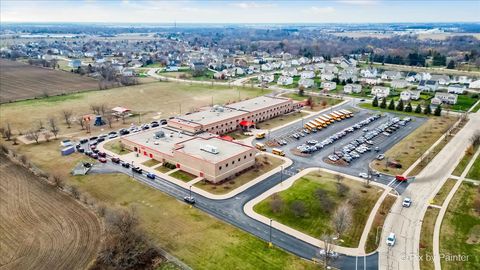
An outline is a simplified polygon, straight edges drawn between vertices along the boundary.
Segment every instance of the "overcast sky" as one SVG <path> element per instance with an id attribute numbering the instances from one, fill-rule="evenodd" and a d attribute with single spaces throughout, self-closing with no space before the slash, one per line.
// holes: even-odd
<path id="1" fill-rule="evenodd" d="M 1 22 L 92 22 L 159 23 L 231 23 L 340 23 L 389 22 L 480 22 L 480 0 L 459 1 L 453 0 L 434 1 L 398 0 L 348 0 L 326 1 L 159 1 L 137 0 L 63 0 L 50 1 L 1 0 L 0 16 Z"/>

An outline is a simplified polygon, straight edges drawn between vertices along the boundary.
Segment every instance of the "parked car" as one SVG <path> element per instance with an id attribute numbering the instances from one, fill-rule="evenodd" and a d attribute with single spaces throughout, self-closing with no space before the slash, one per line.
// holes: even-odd
<path id="1" fill-rule="evenodd" d="M 195 204 L 195 198 L 191 196 L 186 196 L 185 198 L 184 196 L 184 201 L 189 204 Z"/>
<path id="2" fill-rule="evenodd" d="M 91 141 L 94 141 L 98 139 L 98 138 L 99 137 L 95 136 L 88 139 Z"/>
<path id="3" fill-rule="evenodd" d="M 105 158 L 106 157 L 106 153 L 104 152 L 99 152 L 97 153 L 99 157 L 104 157 Z"/>
<path id="4" fill-rule="evenodd" d="M 396 241 L 396 237 L 394 233 L 392 231 L 388 236 L 386 242 L 388 246 L 394 246 Z"/>
<path id="5" fill-rule="evenodd" d="M 130 168 L 130 163 L 126 162 L 122 162 L 121 165 L 126 168 Z"/>
<path id="6" fill-rule="evenodd" d="M 359 173 L 359 177 L 367 179 L 370 179 L 372 177 L 370 176 L 366 173 Z"/>
<path id="7" fill-rule="evenodd" d="M 80 144 L 84 144 L 88 142 L 88 139 L 82 139 L 79 141 Z"/>
<path id="8" fill-rule="evenodd" d="M 146 176 L 151 179 L 155 179 L 156 175 L 152 173 L 147 173 L 147 175 Z"/>
<path id="9" fill-rule="evenodd" d="M 404 199 L 402 203 L 402 206 L 407 208 L 411 206 L 412 202 L 411 198 L 408 197 Z"/>
<path id="10" fill-rule="evenodd" d="M 107 159 L 103 157 L 99 157 L 98 160 L 98 161 L 102 163 L 106 163 L 107 161 Z"/>
<path id="11" fill-rule="evenodd" d="M 98 159 L 98 154 L 94 153 L 92 153 L 91 152 L 90 157 L 94 159 Z"/>
<path id="12" fill-rule="evenodd" d="M 378 160 L 382 160 L 386 157 L 385 156 L 384 154 L 381 154 L 377 155 L 376 159 Z"/>
<path id="13" fill-rule="evenodd" d="M 116 157 L 112 157 L 111 160 L 113 163 L 119 164 L 120 163 L 120 159 Z"/>
<path id="14" fill-rule="evenodd" d="M 140 168 L 141 167 L 136 166 L 138 167 L 132 167 L 132 171 L 140 174 L 144 171 Z"/>

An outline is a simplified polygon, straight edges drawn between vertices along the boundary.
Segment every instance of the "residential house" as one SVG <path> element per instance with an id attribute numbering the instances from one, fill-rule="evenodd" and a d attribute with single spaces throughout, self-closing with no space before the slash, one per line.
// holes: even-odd
<path id="1" fill-rule="evenodd" d="M 338 66 L 336 66 L 332 64 L 326 64 L 323 69 L 322 73 L 332 73 L 337 74 L 339 71 L 337 67 Z"/>
<path id="2" fill-rule="evenodd" d="M 180 68 L 176 65 L 168 65 L 167 67 L 166 65 L 165 71 L 170 72 L 177 72 L 179 69 Z"/>
<path id="3" fill-rule="evenodd" d="M 289 67 L 291 68 L 286 68 L 282 70 L 282 75 L 291 77 L 296 76 L 298 76 L 298 72 L 296 68 L 294 67 Z"/>
<path id="4" fill-rule="evenodd" d="M 335 90 L 337 85 L 335 82 L 322 82 L 320 86 L 323 90 L 332 91 L 330 90 Z"/>
<path id="5" fill-rule="evenodd" d="M 300 73 L 300 77 L 303 79 L 310 79 L 315 77 L 315 73 L 312 71 L 303 71 Z"/>
<path id="6" fill-rule="evenodd" d="M 385 98 L 389 96 L 390 92 L 390 88 L 388 87 L 378 86 L 374 86 L 373 88 L 372 86 L 371 94 L 374 96 L 381 98 Z"/>
<path id="7" fill-rule="evenodd" d="M 438 89 L 439 85 L 437 81 L 429 80 L 421 80 L 418 85 L 417 89 L 418 89 L 423 91 L 434 92 Z"/>
<path id="8" fill-rule="evenodd" d="M 234 70 L 236 75 L 240 76 L 245 74 L 245 72 L 243 68 L 239 67 L 235 67 Z"/>
<path id="9" fill-rule="evenodd" d="M 472 79 L 466 76 L 457 76 L 459 77 L 455 77 L 450 81 L 453 83 L 465 84 L 469 84 L 472 80 Z"/>
<path id="10" fill-rule="evenodd" d="M 134 76 L 135 72 L 134 74 L 134 69 L 130 68 L 124 68 L 122 71 L 122 75 L 125 76 L 129 77 Z"/>
<path id="11" fill-rule="evenodd" d="M 405 79 L 406 81 L 411 83 L 416 81 L 420 81 L 422 79 L 421 74 L 417 74 L 416 72 L 408 72 L 406 75 Z"/>
<path id="12" fill-rule="evenodd" d="M 367 69 L 362 69 L 360 72 L 361 76 L 364 78 L 376 78 L 378 76 L 378 72 L 376 68 L 369 68 Z"/>
<path id="13" fill-rule="evenodd" d="M 312 58 L 312 62 L 317 63 L 324 62 L 324 57 L 322 56 L 315 56 Z"/>
<path id="14" fill-rule="evenodd" d="M 469 83 L 469 88 L 474 89 L 480 89 L 480 80 L 476 80 Z"/>
<path id="15" fill-rule="evenodd" d="M 372 85 L 376 85 L 381 83 L 381 79 L 379 78 L 361 78 L 360 81 L 366 83 L 364 84 Z"/>
<path id="16" fill-rule="evenodd" d="M 360 93 L 362 90 L 362 86 L 359 84 L 348 84 L 344 86 L 344 93 L 350 94 L 353 93 Z"/>
<path id="17" fill-rule="evenodd" d="M 459 84 L 455 84 L 453 85 L 449 85 L 447 89 L 448 93 L 461 94 L 463 94 L 466 89 L 466 86 L 464 85 Z"/>
<path id="18" fill-rule="evenodd" d="M 457 101 L 458 95 L 456 94 L 440 92 L 438 92 L 435 94 L 435 98 L 439 99 L 443 103 L 447 104 L 451 104 L 452 105 L 457 103 Z"/>
<path id="19" fill-rule="evenodd" d="M 396 79 L 391 82 L 391 87 L 394 88 L 398 89 L 401 88 L 406 88 L 409 84 L 406 80 L 402 79 Z"/>
<path id="20" fill-rule="evenodd" d="M 288 76 L 283 76 L 283 75 L 278 78 L 277 83 L 279 85 L 284 85 L 284 86 L 293 84 L 293 78 Z"/>
<path id="21" fill-rule="evenodd" d="M 431 80 L 432 76 L 430 73 L 429 73 L 424 72 L 420 73 L 420 80 Z"/>
<path id="22" fill-rule="evenodd" d="M 330 81 L 334 79 L 335 78 L 335 74 L 331 73 L 322 73 L 321 76 L 320 75 L 322 81 Z"/>
<path id="23" fill-rule="evenodd" d="M 206 68 L 206 67 L 205 63 L 201 62 L 193 62 L 191 65 L 192 70 L 200 72 L 203 72 Z"/>
<path id="24" fill-rule="evenodd" d="M 269 71 L 273 70 L 273 65 L 269 63 L 266 63 L 261 65 L 261 70 L 264 71 Z"/>
<path id="25" fill-rule="evenodd" d="M 299 87 L 302 86 L 305 88 L 310 88 L 314 86 L 314 80 L 312 79 L 300 79 L 298 83 Z"/>
<path id="26" fill-rule="evenodd" d="M 274 81 L 274 74 L 260 74 L 258 77 L 258 81 L 261 82 L 265 83 L 269 83 Z"/>
<path id="27" fill-rule="evenodd" d="M 438 82 L 438 84 L 441 85 L 448 85 L 450 82 L 450 77 L 447 75 L 431 75 L 430 81 L 431 80 L 439 81 Z"/>
<path id="28" fill-rule="evenodd" d="M 397 80 L 402 78 L 402 76 L 401 72 L 397 71 L 386 71 L 382 73 L 381 78 L 381 79 L 386 80 Z"/>
<path id="29" fill-rule="evenodd" d="M 355 67 L 357 63 L 356 60 L 352 59 L 342 59 L 339 65 L 341 65 L 339 66 L 345 69 L 351 67 Z"/>
<path id="30" fill-rule="evenodd" d="M 421 91 L 415 90 L 405 90 L 400 93 L 400 99 L 404 101 L 414 100 L 418 100 L 420 97 Z"/>

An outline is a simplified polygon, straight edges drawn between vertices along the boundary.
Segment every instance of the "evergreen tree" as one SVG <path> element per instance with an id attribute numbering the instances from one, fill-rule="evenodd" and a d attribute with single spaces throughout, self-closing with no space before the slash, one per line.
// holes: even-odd
<path id="1" fill-rule="evenodd" d="M 455 67 L 455 62 L 452 60 L 450 60 L 447 66 L 447 69 L 454 69 Z"/>
<path id="2" fill-rule="evenodd" d="M 431 113 L 431 108 L 429 103 L 424 109 L 423 113 L 426 115 L 432 114 Z"/>
<path id="3" fill-rule="evenodd" d="M 378 99 L 376 95 L 372 102 L 372 106 L 374 107 L 378 107 Z"/>
<path id="4" fill-rule="evenodd" d="M 412 107 L 410 102 L 406 105 L 405 110 L 405 112 L 412 112 Z"/>
<path id="5" fill-rule="evenodd" d="M 415 113 L 421 113 L 422 112 L 422 108 L 421 108 L 420 104 L 418 104 L 415 109 Z"/>
<path id="6" fill-rule="evenodd" d="M 400 99 L 396 107 L 397 112 L 398 111 L 402 111 L 404 110 L 404 106 L 403 101 L 404 100 Z"/>
<path id="7" fill-rule="evenodd" d="M 391 100 L 388 107 L 389 110 L 395 110 L 395 104 L 393 99 L 391 99 Z"/>
<path id="8" fill-rule="evenodd" d="M 441 110 L 441 105 L 438 105 L 435 110 L 434 113 L 435 116 L 440 116 L 441 114 L 442 108 Z"/>
<path id="9" fill-rule="evenodd" d="M 380 103 L 380 108 L 381 108 L 385 109 L 386 107 L 386 98 L 383 98 L 381 104 Z"/>

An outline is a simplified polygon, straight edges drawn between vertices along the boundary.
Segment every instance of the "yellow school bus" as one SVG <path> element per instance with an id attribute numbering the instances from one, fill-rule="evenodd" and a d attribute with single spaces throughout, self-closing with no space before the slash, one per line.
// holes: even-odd
<path id="1" fill-rule="evenodd" d="M 346 117 L 352 117 L 353 115 L 353 113 L 347 110 L 344 109 L 340 111 L 344 113 L 348 116 Z"/>
<path id="2" fill-rule="evenodd" d="M 328 125 L 329 124 L 325 121 L 319 118 L 316 118 L 314 121 L 316 124 L 322 127 L 327 127 Z"/>
<path id="3" fill-rule="evenodd" d="M 272 151 L 273 154 L 281 156 L 285 156 L 285 154 L 283 150 L 275 148 L 273 148 Z"/>
<path id="4" fill-rule="evenodd" d="M 265 138 L 266 133 L 265 132 L 261 132 L 256 134 L 256 139 L 261 139 Z"/>
<path id="5" fill-rule="evenodd" d="M 342 118 L 340 119 L 345 119 L 347 116 L 343 113 L 340 111 L 335 111 L 332 113 L 334 113 L 340 116 Z"/>
<path id="6" fill-rule="evenodd" d="M 321 116 L 325 118 L 330 122 L 328 123 L 332 123 L 336 120 L 329 115 L 325 114 L 324 114 Z"/>
<path id="7" fill-rule="evenodd" d="M 266 151 L 265 145 L 261 143 L 256 143 L 255 147 L 259 150 L 262 151 Z"/>
<path id="8" fill-rule="evenodd" d="M 328 125 L 332 122 L 330 120 L 323 116 L 319 116 L 318 118 L 317 116 L 317 119 L 322 120 L 324 122 L 326 122 L 324 123 Z"/>
<path id="9" fill-rule="evenodd" d="M 340 121 L 342 120 L 340 115 L 339 115 L 334 112 L 333 112 L 329 114 L 330 117 L 336 121 Z"/>
<path id="10" fill-rule="evenodd" d="M 315 130 L 316 128 L 316 127 L 313 123 L 309 122 L 305 124 L 304 127 L 311 131 Z"/>

